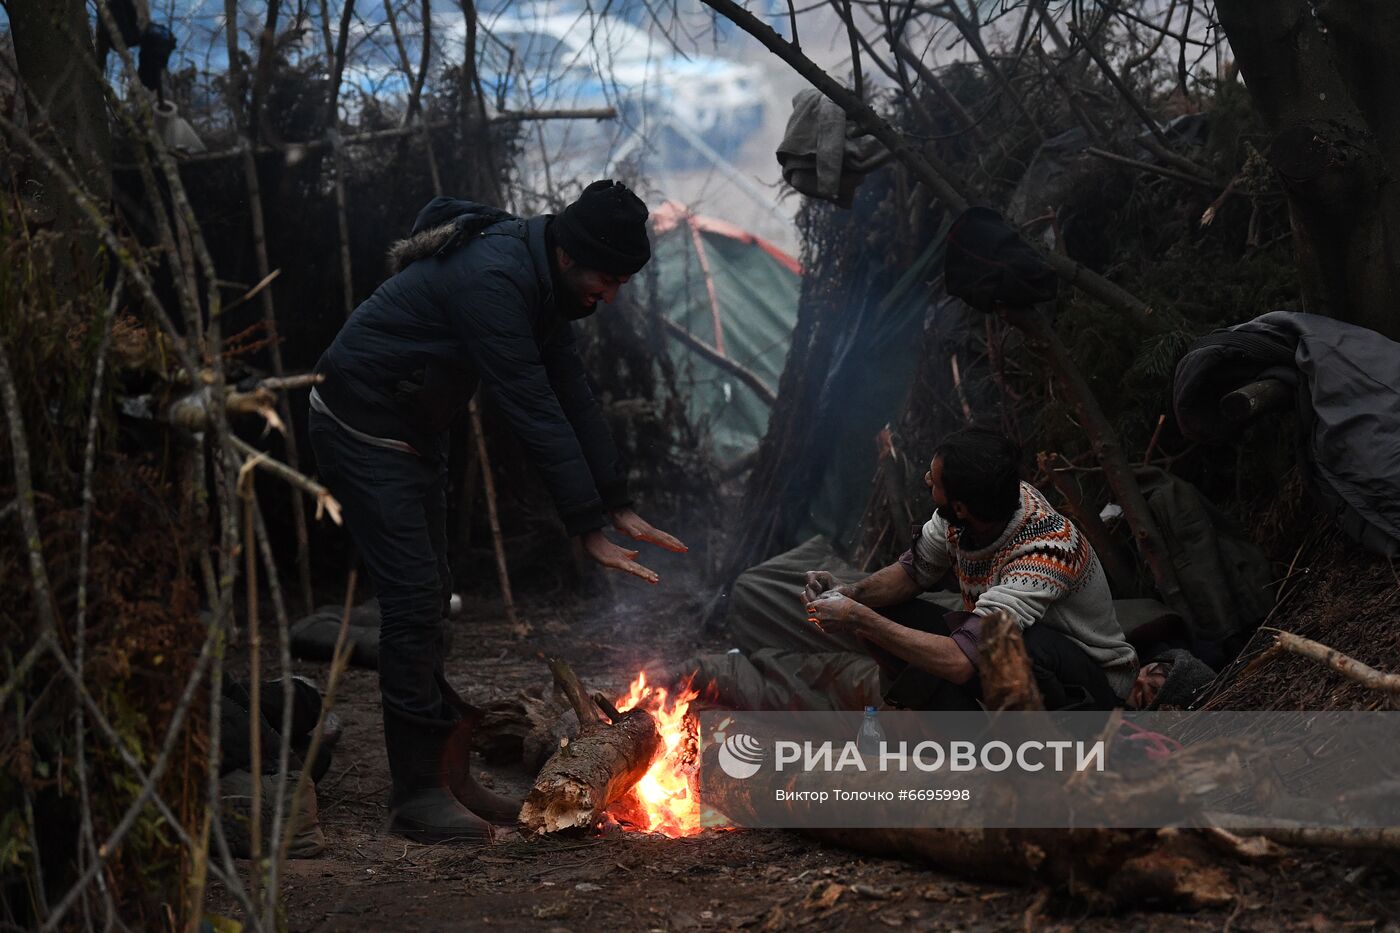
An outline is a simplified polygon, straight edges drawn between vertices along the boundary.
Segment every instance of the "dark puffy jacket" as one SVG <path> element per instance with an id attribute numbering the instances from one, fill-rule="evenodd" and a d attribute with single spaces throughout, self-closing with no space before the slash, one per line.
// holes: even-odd
<path id="1" fill-rule="evenodd" d="M 481 383 L 541 470 L 570 535 L 604 526 L 603 509 L 629 504 L 625 470 L 578 356 L 571 324 L 557 310 L 546 238 L 547 216 L 527 220 L 472 202 L 439 197 L 420 212 L 411 237 L 396 250 L 395 262 L 403 267 L 357 307 L 315 367 L 326 379 L 317 392 L 333 413 L 351 427 L 371 435 L 403 440 L 427 457 L 445 456 L 446 433 Z"/>

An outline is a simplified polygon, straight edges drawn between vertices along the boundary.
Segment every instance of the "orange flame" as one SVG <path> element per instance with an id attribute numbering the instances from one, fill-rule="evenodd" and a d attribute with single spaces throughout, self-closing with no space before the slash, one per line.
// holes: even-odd
<path id="1" fill-rule="evenodd" d="M 615 705 L 620 712 L 639 707 L 650 713 L 655 720 L 664 743 L 664 750 L 635 788 L 635 795 L 643 810 L 646 824 L 642 829 L 672 837 L 689 836 L 701 830 L 700 804 L 696 791 L 696 772 L 698 765 L 698 730 L 695 718 L 689 714 L 690 703 L 699 696 L 687 681 L 674 698 L 666 689 L 648 685 L 644 672 L 631 683 L 628 694 L 620 698 Z"/>

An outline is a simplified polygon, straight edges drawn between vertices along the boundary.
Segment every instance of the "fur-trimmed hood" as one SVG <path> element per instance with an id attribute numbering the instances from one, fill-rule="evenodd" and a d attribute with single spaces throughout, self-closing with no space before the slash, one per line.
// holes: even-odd
<path id="1" fill-rule="evenodd" d="M 475 202 L 439 196 L 435 198 L 419 212 L 409 236 L 392 244 L 387 255 L 390 274 L 395 274 L 419 259 L 447 254 L 467 240 L 494 224 L 515 218 L 509 212 Z"/>

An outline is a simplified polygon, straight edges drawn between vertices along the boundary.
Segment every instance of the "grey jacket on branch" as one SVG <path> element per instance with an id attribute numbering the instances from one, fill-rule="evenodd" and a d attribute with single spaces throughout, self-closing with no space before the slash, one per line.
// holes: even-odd
<path id="1" fill-rule="evenodd" d="M 446 457 L 447 432 L 481 384 L 540 469 L 570 535 L 605 526 L 604 510 L 629 505 L 625 469 L 578 357 L 572 326 L 557 306 L 547 230 L 549 216 L 525 219 L 472 202 L 438 197 L 419 213 L 410 238 L 395 248 L 397 271 L 355 310 L 315 368 L 326 377 L 317 393 L 338 419 L 366 434 L 405 441 L 425 457 Z"/>

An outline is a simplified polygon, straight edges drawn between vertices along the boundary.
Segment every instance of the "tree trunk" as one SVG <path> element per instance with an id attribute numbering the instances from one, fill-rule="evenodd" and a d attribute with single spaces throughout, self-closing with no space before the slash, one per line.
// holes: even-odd
<path id="1" fill-rule="evenodd" d="M 105 205 L 111 197 L 111 142 L 102 87 L 91 62 L 96 56 L 84 0 L 10 0 L 7 6 L 18 71 L 25 88 L 29 130 L 44 147 L 57 156 L 61 165 L 71 157 L 80 182 L 97 203 Z M 91 264 L 98 248 L 97 237 L 58 182 L 37 166 L 31 175 L 42 185 L 42 205 L 52 211 L 53 227 L 61 237 L 54 256 L 55 286 L 71 295 L 79 288 L 77 277 L 86 278 L 97 271 Z"/>
<path id="2" fill-rule="evenodd" d="M 1391 51 L 1400 39 L 1400 8 L 1387 0 L 1220 0 L 1216 8 L 1255 104 L 1274 138 L 1268 155 L 1288 195 L 1293 234 L 1303 280 L 1304 308 L 1375 330 L 1393 339 L 1400 339 L 1400 317 L 1395 310 L 1400 294 L 1400 191 L 1390 179 L 1400 167 L 1400 96 L 1393 91 L 1400 79 L 1400 62 Z"/>

